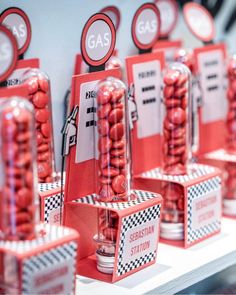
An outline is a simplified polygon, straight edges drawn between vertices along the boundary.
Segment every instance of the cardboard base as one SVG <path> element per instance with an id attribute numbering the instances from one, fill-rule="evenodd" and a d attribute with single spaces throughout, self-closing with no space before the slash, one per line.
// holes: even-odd
<path id="1" fill-rule="evenodd" d="M 162 241 L 171 245 L 183 246 L 187 248 L 208 238 L 220 232 L 221 226 L 221 214 L 222 207 L 221 184 L 221 173 L 217 168 L 200 164 L 191 164 L 188 168 L 188 174 L 176 176 L 162 174 L 160 169 L 158 168 L 148 171 L 140 175 L 135 176 L 134 181 L 134 185 L 140 189 L 151 190 L 162 195 L 162 188 L 169 183 L 182 187 L 184 206 L 184 235 L 185 233 L 184 241 L 177 241 L 162 239 Z M 163 208 L 162 213 L 165 213 L 165 208 Z"/>
<path id="2" fill-rule="evenodd" d="M 227 171 L 225 174 L 226 167 L 231 164 L 236 166 L 236 154 L 232 153 L 228 153 L 225 149 L 219 149 L 209 153 L 208 153 L 199 157 L 199 162 L 202 163 L 206 164 L 211 165 L 220 169 L 221 169 L 222 173 L 222 174 L 223 179 L 226 174 L 227 176 Z M 228 207 L 231 207 L 231 212 L 226 212 L 229 210 L 224 210 L 224 199 L 223 202 L 223 216 L 228 218 L 235 219 L 236 219 L 236 207 L 234 204 L 235 208 L 235 214 L 232 209 L 232 208 L 229 204 Z M 231 200 L 231 198 L 229 199 L 225 199 L 225 201 L 230 200 Z"/>
<path id="3" fill-rule="evenodd" d="M 80 237 L 79 239 L 78 260 L 78 274 L 108 282 L 115 282 L 156 262 L 157 246 L 159 235 L 159 226 L 161 203 L 162 199 L 159 195 L 145 191 L 133 190 L 132 193 L 137 195 L 137 199 L 129 202 L 107 203 L 99 202 L 94 194 L 82 198 L 65 204 L 64 219 L 64 224 L 73 228 L 78 229 Z M 104 274 L 98 271 L 95 261 L 95 256 L 96 246 L 93 240 L 94 235 L 98 233 L 98 213 L 99 209 L 107 210 L 116 214 L 118 219 L 117 228 L 115 259 L 113 274 L 111 275 Z"/>

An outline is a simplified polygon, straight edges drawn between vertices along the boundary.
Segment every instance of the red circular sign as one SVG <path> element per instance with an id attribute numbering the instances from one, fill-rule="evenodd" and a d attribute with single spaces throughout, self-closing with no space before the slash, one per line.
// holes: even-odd
<path id="1" fill-rule="evenodd" d="M 18 56 L 17 49 L 17 44 L 16 40 L 10 30 L 9 30 L 5 27 L 1 25 L 0 26 L 0 82 L 4 81 L 10 76 L 12 72 L 15 68 Z"/>
<path id="2" fill-rule="evenodd" d="M 132 24 L 132 37 L 135 44 L 138 48 L 142 50 L 146 50 L 151 49 L 158 39 L 160 34 L 160 14 L 158 9 L 155 4 L 151 3 L 146 3 L 141 6 L 136 12 L 133 19 Z"/>
<path id="3" fill-rule="evenodd" d="M 163 37 L 168 37 L 173 30 L 175 29 L 177 23 L 178 17 L 178 7 L 176 1 L 172 0 L 156 0 L 155 3 L 159 10 L 160 14 L 161 21 L 160 36 Z"/>
<path id="4" fill-rule="evenodd" d="M 99 66 L 105 64 L 112 54 L 115 46 L 116 36 L 115 28 L 113 23 L 111 19 L 106 15 L 102 13 L 97 13 L 90 18 L 85 25 L 82 32 L 81 43 L 81 52 L 86 63 L 92 66 Z"/>
<path id="5" fill-rule="evenodd" d="M 0 23 L 4 25 L 12 32 L 15 37 L 17 41 L 18 49 L 18 55 L 22 54 L 26 51 L 29 46 L 31 38 L 31 25 L 28 17 L 25 13 L 25 12 L 18 8 L 9 8 L 4 11 L 0 16 Z"/>
<path id="6" fill-rule="evenodd" d="M 116 29 L 117 30 L 118 30 L 120 23 L 120 19 L 121 17 L 119 9 L 115 6 L 106 6 L 108 7 L 104 7 L 100 12 L 106 14 L 112 21 Z"/>
<path id="7" fill-rule="evenodd" d="M 208 11 L 208 10 L 199 4 L 195 3 L 188 3 L 184 5 L 183 12 L 184 18 L 187 25 L 189 29 L 192 33 L 194 35 L 199 39 L 204 42 L 208 42 L 213 40 L 215 36 L 215 30 L 214 21 L 211 15 Z"/>

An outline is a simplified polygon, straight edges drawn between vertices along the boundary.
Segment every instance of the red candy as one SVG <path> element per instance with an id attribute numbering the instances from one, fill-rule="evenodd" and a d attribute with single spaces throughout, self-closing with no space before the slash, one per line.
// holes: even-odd
<path id="1" fill-rule="evenodd" d="M 97 161 L 98 167 L 97 166 L 98 176 L 97 180 L 98 182 L 98 188 L 97 192 L 100 200 L 107 202 L 123 200 L 128 197 L 127 172 L 126 147 L 125 112 L 125 104 L 124 100 L 125 96 L 125 91 L 122 85 L 118 87 L 120 82 L 113 84 L 108 81 L 107 86 L 104 84 L 100 86 L 97 92 L 97 115 L 98 119 L 97 123 L 98 133 L 98 142 L 99 160 Z"/>
<path id="2" fill-rule="evenodd" d="M 34 215 L 30 214 L 29 211 L 34 206 L 34 165 L 32 156 L 33 143 L 33 125 L 34 119 L 30 104 L 22 100 L 14 99 L 15 100 L 10 99 L 2 105 L 1 116 L 1 120 L 2 127 L 1 131 L 2 145 L 1 147 L 2 157 L 1 167 L 3 175 L 2 181 L 4 182 L 1 192 L 0 218 L 4 219 L 0 223 L 0 232 L 3 239 L 11 241 L 23 240 L 27 240 L 29 237 L 34 238 Z M 32 82 L 32 87 L 31 91 L 33 91 L 33 80 Z"/>
<path id="3" fill-rule="evenodd" d="M 123 123 L 118 123 L 116 124 L 115 124 L 111 127 L 110 132 L 110 138 L 113 140 L 119 140 L 123 138 L 124 134 L 124 127 Z"/>
<path id="4" fill-rule="evenodd" d="M 188 150 L 189 148 L 188 137 L 188 105 L 189 95 L 188 91 L 189 75 L 187 70 L 185 70 L 184 66 L 180 64 L 175 64 L 173 68 L 169 68 L 164 76 L 164 87 L 163 94 L 164 98 L 163 101 L 165 109 L 165 114 L 163 128 L 163 141 L 162 145 L 163 157 L 163 173 L 170 175 L 182 175 L 187 173 Z M 162 192 L 164 199 L 164 211 L 161 219 L 165 222 L 176 222 L 180 223 L 183 222 L 183 216 L 182 212 L 184 209 L 184 193 L 180 185 L 168 182 L 162 186 Z"/>
<path id="5" fill-rule="evenodd" d="M 228 67 L 228 82 L 229 80 L 227 92 L 228 106 L 228 112 L 226 122 L 227 131 L 226 140 L 226 149 L 230 152 L 235 152 L 236 150 L 236 78 L 235 71 L 236 61 L 236 57 L 234 56 L 233 56 L 230 61 Z"/>
<path id="6" fill-rule="evenodd" d="M 49 99 L 47 94 L 43 92 L 39 91 L 35 93 L 32 100 L 34 105 L 36 106 L 34 107 L 41 108 L 45 108 L 48 103 L 48 101 Z"/>
<path id="7" fill-rule="evenodd" d="M 112 187 L 115 192 L 121 194 L 125 192 L 126 192 L 127 188 L 127 181 L 124 175 L 119 175 L 115 177 L 114 178 L 112 181 Z"/>
<path id="8" fill-rule="evenodd" d="M 103 119 L 100 120 L 99 119 L 97 125 L 98 129 L 98 133 L 102 136 L 104 136 L 108 134 L 109 130 L 109 122 L 107 120 Z"/>
<path id="9" fill-rule="evenodd" d="M 35 109 L 35 113 L 37 144 L 38 147 L 37 152 L 37 158 L 41 165 L 38 165 L 38 169 L 41 169 L 43 163 L 44 168 L 49 166 L 49 169 L 43 169 L 49 173 L 49 174 L 44 173 L 44 177 L 39 177 L 39 182 L 46 182 L 52 179 L 52 174 L 55 170 L 54 163 L 53 138 L 52 137 L 52 117 L 51 108 L 50 87 L 48 77 L 37 69 L 32 69 L 23 74 L 23 79 L 24 83 L 28 86 L 28 90 L 31 95 L 32 93 L 30 100 L 33 105 Z"/>

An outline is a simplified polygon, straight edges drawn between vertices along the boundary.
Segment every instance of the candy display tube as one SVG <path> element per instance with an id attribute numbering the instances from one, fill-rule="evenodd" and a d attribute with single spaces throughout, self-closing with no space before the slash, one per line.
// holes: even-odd
<path id="1" fill-rule="evenodd" d="M 27 100 L 15 97 L 1 101 L 0 107 L 0 159 L 1 163 L 0 168 L 1 173 L 0 184 L 1 193 L 0 210 L 0 239 L 6 241 L 32 240 L 35 235 L 36 198 L 37 187 L 35 186 L 37 178 L 36 173 L 36 155 L 34 137 L 34 113 L 33 106 Z"/>
<path id="2" fill-rule="evenodd" d="M 226 148 L 229 153 L 236 153 L 236 55 L 234 55 L 229 59 L 228 68 L 227 66 L 228 84 L 227 94 L 228 106 L 228 110 L 226 122 L 226 128 L 227 132 L 226 139 Z"/>
<path id="3" fill-rule="evenodd" d="M 30 100 L 33 105 L 35 109 L 36 128 L 37 148 L 37 157 L 38 177 L 39 183 L 47 183 L 55 181 L 55 172 L 54 149 L 53 142 L 52 119 L 51 100 L 50 87 L 50 83 L 49 79 L 46 74 L 38 69 L 30 69 L 25 72 L 22 77 L 22 83 L 26 83 L 28 85 L 28 89 L 30 96 Z"/>
<path id="4" fill-rule="evenodd" d="M 192 119 L 191 130 L 191 144 L 192 152 L 193 156 L 196 155 L 199 149 L 199 116 L 198 114 L 199 108 L 200 90 L 198 80 L 196 75 L 194 72 L 195 65 L 195 61 L 193 51 L 192 49 L 186 49 L 183 48 L 179 49 L 175 52 L 174 61 L 182 63 L 188 67 L 191 73 L 191 78 L 192 76 L 191 83 L 191 90 L 192 88 L 191 95 L 191 110 L 192 114 L 191 119 Z"/>
<path id="5" fill-rule="evenodd" d="M 98 200 L 104 202 L 122 202 L 130 200 L 130 167 L 128 154 L 129 152 L 129 143 L 127 101 L 125 85 L 120 80 L 110 77 L 99 83 L 96 90 L 97 94 L 96 102 L 97 128 L 95 142 L 97 158 L 95 170 L 96 172 L 96 192 Z M 98 246 L 96 254 L 97 256 L 97 266 L 99 271 L 106 273 L 112 273 L 113 271 L 117 230 L 118 224 L 118 217 L 115 212 L 108 210 L 104 210 L 98 209 L 98 234 L 95 239 Z"/>
<path id="6" fill-rule="evenodd" d="M 163 154 L 162 159 L 162 168 L 163 174 L 173 176 L 180 175 L 184 175 L 188 173 L 188 162 L 191 154 L 190 141 L 190 129 L 191 115 L 189 110 L 190 102 L 190 71 L 186 66 L 180 63 L 171 63 L 165 70 L 163 76 L 164 87 L 163 90 L 163 125 L 162 148 Z M 184 205 L 184 195 L 183 188 L 178 184 L 171 182 L 164 182 L 162 189 L 162 194 L 164 198 L 161 231 L 161 235 L 163 238 L 179 240 L 183 239 Z"/>

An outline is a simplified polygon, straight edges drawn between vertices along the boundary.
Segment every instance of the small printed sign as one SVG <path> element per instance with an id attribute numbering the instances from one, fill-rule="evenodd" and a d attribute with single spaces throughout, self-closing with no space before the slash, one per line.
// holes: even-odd
<path id="1" fill-rule="evenodd" d="M 176 1 L 172 0 L 157 0 L 155 3 L 158 8 L 160 12 L 161 23 L 160 32 L 160 37 L 168 37 L 175 28 L 177 23 L 178 17 L 178 9 Z"/>
<path id="2" fill-rule="evenodd" d="M 13 34 L 15 37 L 17 41 L 18 53 L 19 55 L 24 53 L 27 49 L 30 43 L 31 37 L 31 25 L 28 17 L 25 12 L 18 8 L 9 8 L 2 13 L 0 17 L 0 23 L 7 27 Z"/>
<path id="3" fill-rule="evenodd" d="M 143 5 L 136 11 L 136 12 L 133 19 L 132 26 L 132 37 L 135 45 L 141 50 L 146 50 L 151 49 L 158 39 L 160 32 L 160 14 L 158 8 L 152 3 L 147 3 Z"/>
<path id="4" fill-rule="evenodd" d="M 103 65 L 109 59 L 113 52 L 115 45 L 116 36 L 115 29 L 114 25 L 112 21 L 107 15 L 100 13 L 94 15 L 89 19 L 84 27 L 82 34 L 81 43 L 81 52 L 84 59 L 87 64 L 94 67 Z"/>
<path id="5" fill-rule="evenodd" d="M 190 2 L 184 5 L 183 12 L 184 18 L 187 25 L 189 29 L 192 33 L 194 35 L 199 39 L 204 42 L 209 42 L 213 40 L 215 36 L 215 30 L 214 21 L 211 15 L 208 11 L 208 10 L 199 4 Z"/>
<path id="6" fill-rule="evenodd" d="M 18 55 L 17 52 L 17 44 L 15 39 L 12 33 L 5 27 L 0 25 L 0 82 L 4 81 L 10 76 L 14 69 L 16 65 Z"/>
<path id="7" fill-rule="evenodd" d="M 112 21 L 116 29 L 116 32 L 119 28 L 120 22 L 120 18 L 121 18 L 119 9 L 115 6 L 109 6 L 105 7 L 99 12 L 103 13 L 109 17 Z"/>

